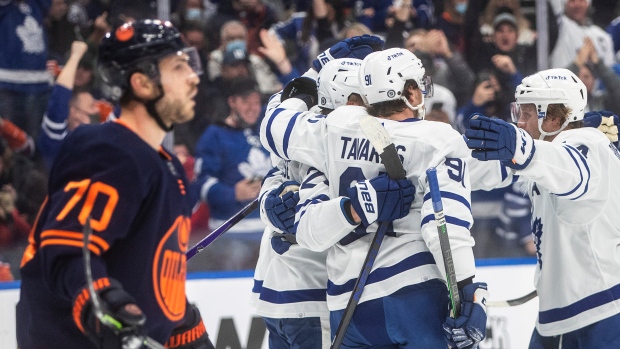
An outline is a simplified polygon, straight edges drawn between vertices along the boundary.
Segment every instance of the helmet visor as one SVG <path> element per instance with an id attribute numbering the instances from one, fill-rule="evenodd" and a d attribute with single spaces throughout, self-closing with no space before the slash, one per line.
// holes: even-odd
<path id="1" fill-rule="evenodd" d="M 182 50 L 177 52 L 177 55 L 181 56 L 185 56 L 186 61 L 193 72 L 194 73 L 199 76 L 203 74 L 203 70 L 199 54 L 195 47 L 187 47 Z"/>
<path id="2" fill-rule="evenodd" d="M 429 98 L 433 96 L 434 92 L 434 89 L 431 77 L 429 76 L 424 76 L 420 81 L 421 85 L 420 87 L 425 98 Z"/>
<path id="3" fill-rule="evenodd" d="M 517 102 L 513 102 L 510 104 L 511 118 L 514 123 L 517 123 L 519 119 L 521 116 L 521 111 L 520 106 Z"/>

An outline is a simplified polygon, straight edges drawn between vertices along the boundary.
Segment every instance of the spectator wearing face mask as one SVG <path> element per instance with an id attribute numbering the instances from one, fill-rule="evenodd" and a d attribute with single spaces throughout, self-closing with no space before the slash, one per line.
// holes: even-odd
<path id="1" fill-rule="evenodd" d="M 465 49 L 465 42 L 464 31 L 465 15 L 468 5 L 468 0 L 446 0 L 444 4 L 444 11 L 437 17 L 437 29 L 440 29 L 444 32 L 450 43 L 458 52 L 463 53 Z"/>

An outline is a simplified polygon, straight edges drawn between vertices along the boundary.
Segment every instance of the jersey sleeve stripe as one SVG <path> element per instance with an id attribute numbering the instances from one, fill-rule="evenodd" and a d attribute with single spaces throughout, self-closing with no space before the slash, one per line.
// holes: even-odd
<path id="1" fill-rule="evenodd" d="M 208 193 L 211 187 L 216 184 L 220 182 L 219 181 L 218 179 L 213 177 L 209 177 L 202 186 L 200 192 L 200 198 L 206 203 L 207 203 Z"/>
<path id="2" fill-rule="evenodd" d="M 453 193 L 444 191 L 440 191 L 440 196 L 441 194 L 442 199 L 448 199 L 453 200 L 459 202 L 465 206 L 471 213 L 471 206 L 468 200 L 464 197 L 460 195 Z M 425 202 L 431 199 L 431 196 L 429 191 L 424 197 L 424 202 Z"/>
<path id="3" fill-rule="evenodd" d="M 302 113 L 300 112 L 299 112 L 295 114 L 290 119 L 284 134 L 283 145 L 283 151 L 286 158 L 288 158 L 288 148 L 289 144 L 290 136 L 294 127 L 297 117 Z"/>
<path id="4" fill-rule="evenodd" d="M 65 238 L 77 240 L 82 241 L 83 239 L 83 234 L 77 232 L 58 230 L 47 230 L 41 233 L 41 239 L 43 240 L 49 238 Z M 105 240 L 98 236 L 91 234 L 90 238 L 91 242 L 95 243 L 101 247 L 105 251 L 109 248 L 109 244 Z"/>
<path id="5" fill-rule="evenodd" d="M 308 289 L 298 290 L 278 291 L 264 287 L 261 288 L 260 295 L 260 299 L 267 302 L 275 304 L 285 304 L 303 302 L 309 302 L 326 301 L 326 289 Z"/>
<path id="6" fill-rule="evenodd" d="M 579 171 L 580 177 L 580 181 L 573 189 L 568 192 L 561 194 L 555 194 L 558 196 L 574 196 L 568 198 L 574 200 L 579 198 L 584 195 L 587 191 L 590 178 L 590 171 L 589 167 L 582 154 L 578 150 L 573 147 L 568 145 L 564 145 L 564 147 L 567 151 L 574 162 L 576 166 Z M 583 187 L 583 191 L 577 196 L 573 195 L 580 187 Z M 586 171 L 587 177 L 584 182 L 584 170 Z M 579 160 L 576 160 L 578 156 Z"/>
<path id="7" fill-rule="evenodd" d="M 278 152 L 272 134 L 271 130 L 273 122 L 277 116 L 277 115 L 286 109 L 278 108 L 270 115 L 267 125 L 266 130 L 266 136 L 268 143 L 270 149 L 267 149 L 271 152 L 272 152 L 278 157 L 282 158 Z"/>
<path id="8" fill-rule="evenodd" d="M 55 245 L 70 246 L 75 247 L 82 248 L 84 242 L 66 239 L 48 239 L 43 241 L 42 240 L 40 247 L 42 248 L 46 246 Z M 93 254 L 100 256 L 101 254 L 101 250 L 93 244 L 89 242 L 88 248 Z"/>
<path id="9" fill-rule="evenodd" d="M 451 216 L 445 216 L 446 221 L 449 225 L 450 224 L 466 228 L 466 229 L 470 229 L 471 223 L 467 221 Z M 435 219 L 434 213 L 429 215 L 425 216 L 422 220 L 420 226 L 422 227 L 426 224 Z"/>
<path id="10" fill-rule="evenodd" d="M 565 307 L 551 309 L 539 312 L 539 322 L 542 324 L 546 324 L 565 320 L 587 311 L 612 302 L 616 301 L 620 299 L 620 283 L 606 290 L 595 293 Z"/>
<path id="11" fill-rule="evenodd" d="M 412 255 L 394 265 L 374 270 L 369 274 L 366 285 L 367 286 L 371 284 L 386 280 L 396 275 L 412 269 L 426 265 L 435 264 L 434 256 L 429 252 L 420 252 Z M 328 289 L 327 294 L 330 296 L 338 296 L 352 291 L 357 278 L 354 278 L 341 285 L 334 284 L 331 280 L 328 280 Z"/>

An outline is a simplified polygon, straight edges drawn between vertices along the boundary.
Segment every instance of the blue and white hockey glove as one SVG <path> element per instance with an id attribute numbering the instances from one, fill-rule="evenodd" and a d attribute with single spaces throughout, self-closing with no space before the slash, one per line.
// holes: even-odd
<path id="1" fill-rule="evenodd" d="M 584 116 L 583 123 L 585 127 L 591 127 L 596 128 L 603 132 L 614 145 L 618 148 L 618 126 L 620 123 L 619 117 L 610 111 L 593 111 L 587 112 Z"/>
<path id="2" fill-rule="evenodd" d="M 277 188 L 267 193 L 263 205 L 268 218 L 272 224 L 283 232 L 295 234 L 295 226 L 294 228 L 295 216 L 295 208 L 299 200 L 299 183 L 292 181 L 288 181 L 283 183 Z"/>
<path id="3" fill-rule="evenodd" d="M 415 188 L 413 184 L 410 180 L 398 180 L 390 179 L 385 173 L 372 179 L 358 182 L 353 187 L 346 189 L 353 208 L 360 217 L 364 226 L 368 226 L 377 221 L 384 222 L 399 219 L 407 215 L 414 198 Z"/>
<path id="4" fill-rule="evenodd" d="M 466 130 L 465 134 L 467 146 L 472 150 L 472 157 L 482 161 L 491 160 L 499 160 L 506 166 L 518 170 L 524 169 L 530 163 L 535 151 L 535 146 L 533 140 L 530 135 L 522 129 L 518 128 L 514 125 L 499 119 L 494 119 L 478 114 L 471 116 L 469 123 L 469 129 Z"/>
<path id="5" fill-rule="evenodd" d="M 486 337 L 486 323 L 487 319 L 486 308 L 486 303 L 489 296 L 486 283 L 471 283 L 459 291 L 462 301 L 460 316 L 455 319 L 448 317 L 443 326 L 448 344 L 450 348 L 467 349 L 472 349 L 477 348 L 479 342 L 481 342 Z"/>
<path id="6" fill-rule="evenodd" d="M 366 34 L 363 35 L 345 39 L 335 44 L 328 49 L 319 54 L 315 60 L 312 63 L 313 68 L 318 72 L 320 72 L 323 66 L 329 61 L 340 58 L 351 58 L 364 59 L 369 54 L 373 52 L 382 50 L 385 42 L 379 37 Z"/>

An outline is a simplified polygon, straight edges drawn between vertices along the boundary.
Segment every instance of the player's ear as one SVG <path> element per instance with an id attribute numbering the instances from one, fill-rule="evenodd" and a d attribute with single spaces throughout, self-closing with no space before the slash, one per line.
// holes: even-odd
<path id="1" fill-rule="evenodd" d="M 146 99 L 150 99 L 152 94 L 154 93 L 154 86 L 150 78 L 149 79 L 146 75 L 139 72 L 135 72 L 137 73 L 132 74 L 129 80 L 129 83 L 134 93 L 137 97 Z"/>

